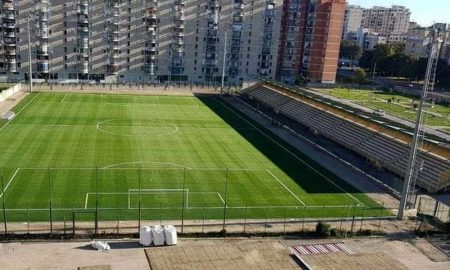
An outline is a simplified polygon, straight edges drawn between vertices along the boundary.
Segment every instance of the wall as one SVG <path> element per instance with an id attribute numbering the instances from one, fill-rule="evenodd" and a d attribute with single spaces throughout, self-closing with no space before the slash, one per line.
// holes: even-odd
<path id="1" fill-rule="evenodd" d="M 19 83 L 7 89 L 0 92 L 0 102 L 4 102 L 6 100 L 14 94 L 22 90 L 22 85 L 23 84 Z"/>

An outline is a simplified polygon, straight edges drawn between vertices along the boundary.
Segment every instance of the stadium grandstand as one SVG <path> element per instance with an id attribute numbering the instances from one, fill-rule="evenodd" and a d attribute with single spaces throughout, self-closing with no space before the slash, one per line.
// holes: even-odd
<path id="1" fill-rule="evenodd" d="M 278 84 L 264 81 L 242 90 L 240 95 L 243 100 L 260 106 L 262 104 L 269 108 L 273 114 L 284 116 L 310 129 L 313 133 L 321 135 L 363 157 L 369 162 L 379 168 L 384 169 L 400 177 L 404 177 L 409 156 L 410 144 L 412 138 L 411 134 L 403 130 L 392 127 L 356 111 L 309 94 L 308 92 L 299 91 L 284 87 Z M 415 169 L 417 186 L 429 192 L 448 192 L 450 188 L 450 149 L 444 145 L 432 140 L 425 139 L 421 145 Z"/>

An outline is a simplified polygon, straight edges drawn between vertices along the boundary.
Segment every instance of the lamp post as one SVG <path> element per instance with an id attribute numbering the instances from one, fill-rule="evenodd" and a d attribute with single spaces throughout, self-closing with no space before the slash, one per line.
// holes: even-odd
<path id="1" fill-rule="evenodd" d="M 222 69 L 221 86 L 221 95 L 222 95 L 224 91 L 225 75 L 226 62 L 227 40 L 228 31 L 225 31 L 224 42 L 223 62 Z"/>
<path id="2" fill-rule="evenodd" d="M 33 92 L 32 73 L 32 68 L 31 49 L 31 39 L 30 26 L 30 22 L 32 15 L 33 14 L 29 14 L 27 17 L 27 25 L 28 43 L 28 47 L 29 73 L 29 87 L 30 93 Z"/>

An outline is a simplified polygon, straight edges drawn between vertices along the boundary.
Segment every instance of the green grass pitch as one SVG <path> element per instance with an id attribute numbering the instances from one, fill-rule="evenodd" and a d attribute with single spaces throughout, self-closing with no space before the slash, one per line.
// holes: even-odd
<path id="1" fill-rule="evenodd" d="M 225 213 L 228 218 L 334 217 L 349 216 L 355 211 L 365 211 L 365 215 L 377 216 L 382 213 L 375 202 L 314 162 L 217 97 L 208 96 L 186 97 L 49 93 L 32 93 L 16 106 L 17 117 L 10 122 L 0 121 L 0 164 L 2 171 L 2 189 L 0 200 L 5 203 L 7 221 L 42 220 L 61 220 L 72 216 L 72 212 L 87 213 L 98 210 L 99 220 L 131 219 L 176 219 L 222 218 Z M 354 205 L 364 205 L 374 209 L 364 210 Z"/>

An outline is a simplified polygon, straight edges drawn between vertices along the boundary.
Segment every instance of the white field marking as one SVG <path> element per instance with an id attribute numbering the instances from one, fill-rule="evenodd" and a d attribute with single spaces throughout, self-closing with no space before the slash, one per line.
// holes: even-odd
<path id="1" fill-rule="evenodd" d="M 85 205 L 84 209 L 88 209 L 87 208 L 88 201 L 89 193 L 86 193 L 85 204 Z"/>
<path id="2" fill-rule="evenodd" d="M 133 193 L 138 195 L 155 194 L 167 195 L 167 193 L 173 193 L 177 194 L 181 193 L 186 196 L 185 205 L 186 208 L 189 208 L 189 189 L 139 189 L 129 189 L 128 192 L 128 209 L 137 209 L 131 207 L 131 196 Z"/>
<path id="3" fill-rule="evenodd" d="M 101 128 L 101 125 L 105 123 L 117 120 L 120 120 L 118 119 L 110 119 L 108 120 L 102 121 L 98 123 L 97 122 L 96 128 L 102 132 L 113 135 L 130 137 L 145 136 L 153 136 L 157 137 L 170 135 L 175 133 L 178 132 L 178 126 L 175 125 L 171 123 L 159 120 L 150 120 L 153 121 L 163 123 L 167 124 L 167 125 L 172 127 L 174 130 L 171 131 L 166 133 L 160 134 L 136 134 L 138 135 L 124 134 L 107 131 Z M 134 127 L 132 126 L 120 126 L 123 127 Z"/>
<path id="4" fill-rule="evenodd" d="M 321 176 L 329 182 L 345 193 L 359 204 L 363 204 L 363 203 L 351 194 L 346 191 L 341 187 L 335 183 L 330 179 L 314 168 L 289 150 L 264 132 L 259 129 L 240 115 L 233 110 L 229 108 L 229 106 L 225 104 L 221 101 L 219 101 L 222 106 L 240 118 L 245 122 L 254 128 L 259 132 L 277 145 L 295 158 L 315 172 Z"/>
<path id="5" fill-rule="evenodd" d="M 218 196 L 222 202 L 223 205 L 227 205 L 226 204 L 223 198 L 218 191 L 217 194 Z M 228 205 L 227 208 L 229 208 Z"/>
<path id="6" fill-rule="evenodd" d="M 16 115 L 16 118 L 29 104 L 33 101 L 34 101 L 36 97 L 40 95 L 40 93 L 39 93 L 31 99 Z M 4 126 L 0 128 L 0 132 L 1 131 L 13 120 L 11 120 L 7 122 Z"/>
<path id="7" fill-rule="evenodd" d="M 68 94 L 66 93 L 61 101 L 61 103 L 64 103 L 64 101 Z"/>
<path id="8" fill-rule="evenodd" d="M 2 198 L 4 194 L 13 180 L 16 176 L 20 169 L 21 168 L 17 168 L 15 172 L 11 178 L 8 182 L 3 191 L 0 195 L 0 198 Z"/>
<path id="9" fill-rule="evenodd" d="M 130 164 L 141 164 L 139 163 L 147 164 L 145 163 L 155 164 L 168 165 L 182 168 L 191 169 L 193 168 L 186 166 L 174 163 L 163 162 L 151 161 L 137 161 L 135 162 L 131 162 L 119 163 L 110 165 L 103 167 L 103 169 L 107 169 L 118 166 Z M 134 169 L 136 168 L 131 168 Z M 120 169 L 122 169 L 121 167 Z"/>
<path id="10" fill-rule="evenodd" d="M 307 205 L 296 195 L 295 194 L 295 193 L 288 188 L 280 179 L 273 174 L 270 170 L 266 169 L 267 172 L 280 184 L 295 198 L 304 206 Z"/>

